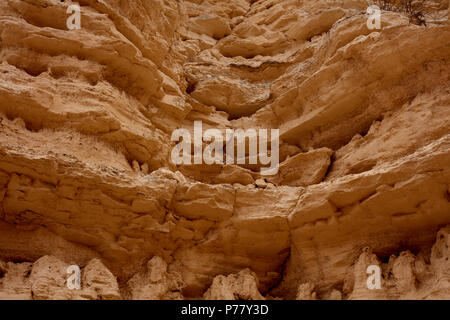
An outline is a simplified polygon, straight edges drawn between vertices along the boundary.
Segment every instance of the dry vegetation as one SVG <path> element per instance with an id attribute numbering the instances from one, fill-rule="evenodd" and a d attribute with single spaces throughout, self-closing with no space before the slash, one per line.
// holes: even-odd
<path id="1" fill-rule="evenodd" d="M 424 0 L 377 0 L 377 5 L 383 10 L 398 12 L 404 13 L 408 15 L 410 22 L 415 24 L 420 25 L 426 26 L 425 15 L 423 9 L 424 4 Z"/>

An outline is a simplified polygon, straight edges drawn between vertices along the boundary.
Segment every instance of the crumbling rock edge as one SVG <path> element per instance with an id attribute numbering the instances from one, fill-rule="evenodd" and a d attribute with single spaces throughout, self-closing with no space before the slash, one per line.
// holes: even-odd
<path id="1" fill-rule="evenodd" d="M 67 283 L 72 283 L 71 274 L 67 272 L 69 265 L 53 256 L 44 256 L 33 263 L 0 262 L 0 298 L 15 299 L 69 299 L 73 300 L 92 299 L 110 300 L 124 299 L 171 300 L 184 298 L 182 292 L 186 285 L 182 279 L 180 267 L 177 263 L 169 265 L 160 256 L 153 257 L 142 271 L 134 276 L 120 289 L 117 280 L 98 258 L 91 260 L 81 270 L 81 288 L 70 288 Z M 445 299 L 450 291 L 449 257 L 450 253 L 450 224 L 437 232 L 436 241 L 432 247 L 419 252 L 415 255 L 408 250 L 391 255 L 386 263 L 381 261 L 370 248 L 364 248 L 358 258 L 348 269 L 343 284 L 319 295 L 313 282 L 299 283 L 296 300 L 389 299 Z M 270 292 L 264 297 L 259 290 L 257 275 L 249 269 L 245 269 L 235 274 L 216 276 L 211 285 L 201 298 L 209 300 L 250 300 L 281 299 L 282 297 L 271 296 Z M 367 287 L 369 266 L 378 266 L 382 271 L 381 286 L 375 289 Z"/>

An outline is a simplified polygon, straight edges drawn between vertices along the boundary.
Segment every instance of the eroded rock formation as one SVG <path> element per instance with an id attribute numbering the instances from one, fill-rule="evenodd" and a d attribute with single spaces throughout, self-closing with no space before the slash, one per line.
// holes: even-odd
<path id="1" fill-rule="evenodd" d="M 450 217 L 450 41 L 449 5 L 447 0 L 424 0 L 424 25 L 403 12 L 381 11 L 381 30 L 368 29 L 367 0 L 134 0 L 81 0 L 81 29 L 67 30 L 68 6 L 76 2 L 55 0 L 0 0 L 0 299 L 172 299 L 195 298 L 220 299 L 450 299 L 449 231 Z M 204 129 L 280 129 L 280 166 L 277 175 L 263 177 L 260 172 L 261 164 L 173 164 L 171 133 L 180 127 L 193 131 L 195 121 L 202 121 Z M 382 272 L 381 289 L 371 290 L 367 287 L 367 266 L 377 265 Z M 67 288 L 68 266 L 81 267 L 81 289 Z"/>

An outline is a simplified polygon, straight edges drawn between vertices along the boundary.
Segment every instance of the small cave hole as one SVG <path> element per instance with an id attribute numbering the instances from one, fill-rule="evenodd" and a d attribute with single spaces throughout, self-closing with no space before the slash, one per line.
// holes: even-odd
<path id="1" fill-rule="evenodd" d="M 190 94 L 195 91 L 196 87 L 197 84 L 195 83 L 189 83 L 186 89 L 186 93 L 189 94 Z"/>

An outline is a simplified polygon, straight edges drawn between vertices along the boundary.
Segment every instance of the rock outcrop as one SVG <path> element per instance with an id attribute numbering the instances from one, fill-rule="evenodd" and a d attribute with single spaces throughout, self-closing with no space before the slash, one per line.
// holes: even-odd
<path id="1" fill-rule="evenodd" d="M 229 275 L 227 277 L 220 275 L 215 278 L 214 279 L 211 286 L 205 294 L 203 298 L 210 300 L 263 300 L 263 298 L 258 290 L 258 280 L 255 274 L 252 273 L 249 269 L 245 269 L 237 274 Z"/>
<path id="2" fill-rule="evenodd" d="M 16 264 L 11 262 L 3 263 L 3 276 L 0 283 L 0 299 L 24 299 L 47 300 L 113 300 L 120 299 L 121 296 L 116 278 L 98 259 L 93 259 L 81 270 L 79 275 L 72 273 L 69 264 L 66 263 L 53 256 L 44 256 L 33 263 L 20 263 Z M 75 284 L 76 279 L 70 279 L 71 275 L 80 276 L 78 287 L 75 285 L 72 288 L 68 283 Z"/>
<path id="3" fill-rule="evenodd" d="M 371 0 L 139 0 L 129 1 L 107 0 L 0 0 L 0 299 L 263 299 L 450 299 L 449 231 L 450 219 L 450 39 L 449 4 L 447 0 L 424 0 L 421 12 L 381 11 L 381 28 L 369 30 L 367 8 Z M 279 129 L 279 171 L 270 177 L 261 174 L 262 163 L 176 164 L 171 160 L 173 130 L 182 128 L 194 133 L 194 123 L 202 120 L 203 130 Z M 68 6 L 80 4 L 80 29 L 68 30 Z M 369 289 L 367 267 L 376 266 L 382 273 L 381 289 Z M 69 266 L 79 266 L 81 289 L 68 288 Z"/>

